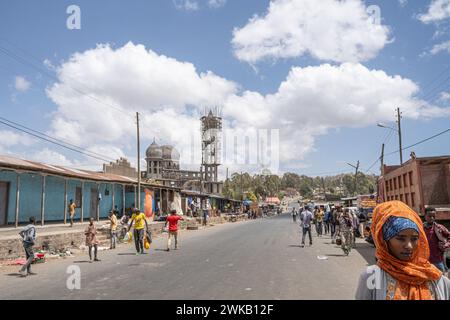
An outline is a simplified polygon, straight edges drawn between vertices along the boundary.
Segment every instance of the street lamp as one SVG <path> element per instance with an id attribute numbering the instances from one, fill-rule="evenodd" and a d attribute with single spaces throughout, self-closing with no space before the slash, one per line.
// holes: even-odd
<path id="1" fill-rule="evenodd" d="M 394 128 L 387 126 L 382 123 L 377 123 L 377 125 L 378 127 L 390 129 L 396 132 L 398 132 L 398 130 Z"/>
<path id="2" fill-rule="evenodd" d="M 400 164 L 403 165 L 402 148 L 402 143 L 401 124 L 401 115 L 400 108 L 398 108 L 396 109 L 397 113 L 397 120 L 398 128 L 396 129 L 385 125 L 381 123 L 377 123 L 377 126 L 382 128 L 386 128 L 394 131 L 398 133 L 399 139 L 399 146 L 400 160 Z"/>

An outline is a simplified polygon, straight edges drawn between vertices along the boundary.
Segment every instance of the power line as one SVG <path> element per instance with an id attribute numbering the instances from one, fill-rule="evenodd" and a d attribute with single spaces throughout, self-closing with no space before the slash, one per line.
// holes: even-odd
<path id="1" fill-rule="evenodd" d="M 82 151 L 76 149 L 57 142 L 51 140 L 33 133 L 20 128 L 13 125 L 7 122 L 0 120 L 0 123 L 20 131 L 28 134 L 35 137 L 46 141 L 57 145 L 75 152 L 77 152 L 90 157 L 106 162 L 110 162 L 112 160 L 110 160 L 92 155 Z"/>
<path id="2" fill-rule="evenodd" d="M 342 170 L 338 171 L 328 172 L 312 173 L 308 173 L 308 176 L 318 176 L 328 174 L 340 174 L 349 173 L 348 170 Z"/>
<path id="3" fill-rule="evenodd" d="M 428 100 L 430 98 L 435 96 L 435 95 L 440 93 L 441 89 L 443 89 L 447 83 L 450 79 L 450 76 L 449 76 L 437 86 L 431 90 L 425 95 L 421 98 L 424 100 Z"/>
<path id="4" fill-rule="evenodd" d="M 0 52 L 19 62 L 20 63 L 30 67 L 36 70 L 51 79 L 58 82 L 61 81 L 57 77 L 49 73 L 44 69 L 37 66 L 28 60 L 3 47 L 0 46 Z M 87 97 L 99 103 L 112 108 L 129 116 L 135 118 L 131 115 L 118 107 L 111 104 L 103 101 L 79 89 L 69 85 L 67 86 L 74 91 L 79 94 Z M 76 79 L 70 78 L 72 80 L 78 83 L 78 85 L 82 86 Z"/>
<path id="5" fill-rule="evenodd" d="M 428 138 L 422 140 L 418 142 L 404 148 L 402 148 L 402 151 L 408 149 L 433 139 L 448 132 L 450 132 L 450 128 L 443 131 Z M 394 154 L 399 152 L 399 150 L 391 152 L 387 154 L 386 155 L 386 156 Z"/>
<path id="6" fill-rule="evenodd" d="M 42 136 L 47 137 L 51 139 L 70 146 L 79 149 L 84 152 L 87 152 L 100 157 L 104 157 L 104 155 L 91 151 L 68 142 L 60 139 L 55 138 L 51 136 L 36 130 L 30 128 L 0 116 L 0 119 L 7 122 L 12 123 L 12 124 L 20 127 L 38 134 Z M 109 161 L 114 161 L 111 157 Z"/>
<path id="7" fill-rule="evenodd" d="M 448 66 L 436 77 L 430 82 L 422 88 L 423 92 L 425 92 L 424 90 L 427 88 L 437 80 L 443 76 L 446 72 L 450 70 L 450 65 Z"/>

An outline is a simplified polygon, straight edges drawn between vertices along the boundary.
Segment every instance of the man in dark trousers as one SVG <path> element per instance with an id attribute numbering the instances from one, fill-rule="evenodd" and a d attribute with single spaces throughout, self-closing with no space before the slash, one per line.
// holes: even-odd
<path id="1" fill-rule="evenodd" d="M 29 220 L 29 224 L 19 233 L 22 238 L 23 245 L 26 255 L 27 260 L 25 264 L 19 271 L 22 277 L 26 277 L 28 275 L 35 275 L 35 273 L 31 272 L 31 264 L 34 258 L 33 245 L 34 247 L 36 239 L 35 218 L 30 216 Z"/>
<path id="2" fill-rule="evenodd" d="M 439 270 L 445 273 L 447 270 L 445 263 L 444 256 L 445 251 L 450 248 L 450 232 L 442 225 L 435 222 L 436 214 L 436 210 L 433 208 L 427 208 L 425 212 L 425 217 L 424 230 L 426 234 L 429 246 L 430 251 L 430 255 L 429 259 L 430 263 L 434 264 Z"/>
<path id="3" fill-rule="evenodd" d="M 305 245 L 305 238 L 307 233 L 308 233 L 310 246 L 312 246 L 311 223 L 312 225 L 313 215 L 312 213 L 307 206 L 305 206 L 305 209 L 301 212 L 300 217 L 301 224 L 300 225 L 302 229 L 302 245 L 300 246 L 304 247 Z"/>

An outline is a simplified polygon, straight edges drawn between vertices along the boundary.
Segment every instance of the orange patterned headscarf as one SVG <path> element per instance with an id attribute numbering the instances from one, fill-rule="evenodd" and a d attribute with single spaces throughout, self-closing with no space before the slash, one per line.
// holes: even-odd
<path id="1" fill-rule="evenodd" d="M 442 274 L 437 268 L 428 261 L 429 255 L 429 247 L 426 235 L 423 228 L 423 224 L 418 214 L 405 204 L 399 201 L 391 201 L 380 204 L 376 207 L 373 214 L 371 230 L 376 247 L 376 256 L 378 260 L 378 266 L 393 277 L 397 282 L 394 299 L 419 300 L 423 300 L 432 299 L 432 293 L 429 288 L 429 281 L 438 280 Z M 383 226 L 388 220 L 392 216 L 405 218 L 411 220 L 418 226 L 419 232 L 419 237 L 418 246 L 411 261 L 402 261 L 390 254 L 387 243 L 383 238 Z"/>

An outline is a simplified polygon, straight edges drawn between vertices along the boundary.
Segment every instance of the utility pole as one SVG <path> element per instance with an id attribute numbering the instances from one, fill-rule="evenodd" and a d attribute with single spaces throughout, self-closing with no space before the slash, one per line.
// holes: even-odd
<path id="1" fill-rule="evenodd" d="M 360 163 L 358 159 L 357 164 L 355 167 L 353 164 L 347 163 L 347 164 L 356 169 L 355 173 L 355 177 L 354 190 L 356 196 L 357 194 L 357 176 L 359 168 Z"/>
<path id="2" fill-rule="evenodd" d="M 356 168 L 355 177 L 355 191 L 356 195 L 358 194 L 357 185 L 357 177 L 360 163 L 359 160 L 358 160 Z"/>
<path id="3" fill-rule="evenodd" d="M 240 183 L 241 187 L 240 185 L 241 189 L 240 187 L 241 191 L 241 201 L 243 201 L 243 189 L 242 176 L 242 172 L 241 170 L 240 179 Z"/>
<path id="4" fill-rule="evenodd" d="M 383 142 L 382 146 L 381 159 L 381 175 L 384 175 L 384 151 L 385 145 Z"/>
<path id="5" fill-rule="evenodd" d="M 402 141 L 401 124 L 401 115 L 400 108 L 397 108 L 397 120 L 398 126 L 399 144 L 400 161 L 400 165 L 403 165 L 402 148 Z"/>
<path id="6" fill-rule="evenodd" d="M 137 112 L 136 111 L 137 129 L 137 161 L 138 179 L 138 183 L 137 202 L 136 207 L 139 211 L 140 209 L 140 198 L 141 192 L 140 194 L 141 186 L 141 181 L 140 162 L 140 141 L 139 122 L 139 113 Z"/>

